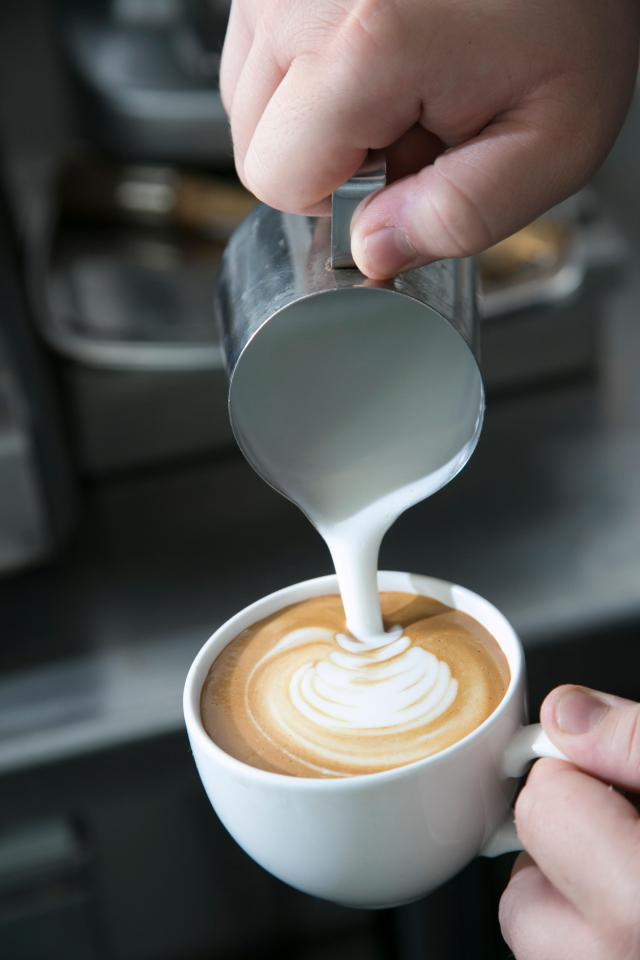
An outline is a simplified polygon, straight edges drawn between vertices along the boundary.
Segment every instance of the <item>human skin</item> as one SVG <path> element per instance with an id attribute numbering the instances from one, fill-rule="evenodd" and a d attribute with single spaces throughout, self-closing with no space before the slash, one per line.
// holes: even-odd
<path id="1" fill-rule="evenodd" d="M 352 249 L 357 266 L 368 276 L 379 279 L 439 258 L 473 254 L 506 237 L 582 186 L 598 167 L 612 145 L 626 113 L 637 72 L 639 0 L 329 0 L 234 0 L 221 63 L 221 93 L 231 124 L 237 170 L 242 181 L 262 202 L 295 213 L 328 213 L 330 193 L 356 172 L 370 148 L 386 148 L 392 183 L 359 208 L 352 223 Z"/>
<path id="2" fill-rule="evenodd" d="M 637 960 L 640 956 L 640 818 L 635 806 L 619 791 L 640 792 L 640 704 L 580 687 L 564 686 L 552 691 L 541 708 L 541 720 L 548 735 L 571 762 L 547 759 L 535 763 L 515 805 L 516 827 L 526 853 L 517 857 L 511 879 L 500 901 L 500 921 L 503 935 L 518 960 Z"/>

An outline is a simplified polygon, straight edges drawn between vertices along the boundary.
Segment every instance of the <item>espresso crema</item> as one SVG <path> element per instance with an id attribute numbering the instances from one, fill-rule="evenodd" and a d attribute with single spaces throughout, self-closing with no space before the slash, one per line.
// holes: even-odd
<path id="1" fill-rule="evenodd" d="M 380 599 L 386 633 L 365 643 L 347 632 L 341 598 L 334 595 L 306 600 L 288 607 L 246 629 L 223 650 L 210 669 L 201 694 L 201 715 L 206 731 L 219 747 L 243 762 L 268 771 L 304 777 L 340 777 L 377 772 L 409 764 L 436 753 L 457 742 L 481 724 L 500 703 L 509 683 L 509 669 L 505 656 L 491 634 L 474 619 L 433 599 L 406 593 L 382 593 Z"/>

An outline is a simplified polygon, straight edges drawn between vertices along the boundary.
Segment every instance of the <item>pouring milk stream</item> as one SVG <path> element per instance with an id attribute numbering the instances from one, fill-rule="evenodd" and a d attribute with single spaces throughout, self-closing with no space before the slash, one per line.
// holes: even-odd
<path id="1" fill-rule="evenodd" d="M 386 282 L 369 281 L 351 266 L 333 269 L 333 262 L 349 263 L 349 227 L 352 210 L 364 195 L 384 183 L 384 170 L 376 157 L 371 165 L 334 195 L 332 258 L 327 221 L 288 215 L 260 206 L 240 226 L 226 251 L 217 300 L 231 380 L 229 400 L 231 422 L 240 447 L 260 475 L 302 509 L 326 541 L 334 563 L 349 630 L 355 639 L 336 637 L 341 649 L 332 659 L 356 655 L 364 661 L 379 649 L 382 684 L 376 704 L 358 700 L 358 716 L 369 725 L 391 707 L 395 689 L 384 660 L 384 646 L 399 653 L 400 632 L 384 633 L 377 584 L 378 555 L 383 535 L 402 512 L 441 488 L 464 466 L 476 445 L 484 411 L 484 391 L 475 355 L 476 329 L 473 268 L 469 262 L 445 260 Z M 428 663 L 425 650 L 407 650 L 400 659 L 420 680 L 437 685 L 440 706 L 456 693 L 437 663 Z M 343 674 L 330 677 L 353 705 L 353 672 L 359 666 L 345 661 L 337 665 Z M 312 687 L 301 685 L 297 694 L 301 709 L 321 714 L 330 696 L 317 709 L 304 698 Z"/>
<path id="2" fill-rule="evenodd" d="M 378 908 L 411 902 L 449 879 L 479 852 L 494 855 L 517 847 L 509 804 L 523 766 L 537 755 L 558 755 L 537 726 L 521 727 L 525 712 L 522 650 L 510 626 L 495 608 L 469 591 L 438 580 L 377 570 L 378 552 L 385 532 L 403 511 L 442 487 L 464 466 L 476 446 L 482 423 L 485 398 L 478 363 L 473 267 L 468 261 L 442 261 L 383 282 L 370 281 L 332 255 L 328 220 L 291 216 L 259 205 L 234 233 L 223 258 L 216 294 L 228 370 L 230 419 L 240 448 L 262 478 L 300 507 L 327 541 L 338 576 L 297 583 L 253 604 L 222 626 L 204 646 L 191 669 L 185 689 L 185 715 L 196 762 L 211 802 L 232 835 L 258 863 L 299 890 L 352 906 Z M 343 253 L 349 249 L 349 214 L 339 219 L 341 189 L 334 197 L 333 227 Z M 359 176 L 343 190 L 361 200 Z M 367 188 L 381 185 L 374 168 Z M 486 723 L 481 736 L 468 735 Z"/>

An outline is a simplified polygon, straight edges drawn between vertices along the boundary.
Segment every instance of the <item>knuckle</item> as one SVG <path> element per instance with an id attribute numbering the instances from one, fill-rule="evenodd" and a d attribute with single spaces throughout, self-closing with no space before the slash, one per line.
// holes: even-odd
<path id="1" fill-rule="evenodd" d="M 528 910 L 532 905 L 532 896 L 535 897 L 535 888 L 533 891 L 530 884 L 524 882 L 524 875 L 518 874 L 511 878 L 500 899 L 498 907 L 498 919 L 502 937 L 510 948 L 515 952 L 527 935 L 527 930 L 530 925 L 530 915 Z"/>
<path id="2" fill-rule="evenodd" d="M 378 0 L 360 0 L 355 7 L 351 9 L 343 24 L 339 37 L 353 52 L 366 57 L 377 51 L 380 45 L 380 39 L 378 24 L 378 15 L 385 6 Z"/>
<path id="3" fill-rule="evenodd" d="M 513 946 L 514 930 L 518 915 L 518 898 L 517 885 L 511 880 L 503 892 L 499 902 L 498 913 L 499 926 L 503 937 L 506 943 L 511 947 Z"/>
<path id="4" fill-rule="evenodd" d="M 429 199 L 432 211 L 440 225 L 447 248 L 445 255 L 456 257 L 471 256 L 487 248 L 494 242 L 494 238 L 480 206 L 460 185 L 456 180 L 448 176 L 438 158 L 433 165 L 433 171 L 437 181 Z"/>
<path id="5" fill-rule="evenodd" d="M 612 743 L 615 755 L 619 756 L 626 778 L 630 775 L 635 780 L 640 779 L 640 707 L 636 706 L 620 712 L 616 718 L 612 736 Z"/>
<path id="6" fill-rule="evenodd" d="M 339 27 L 339 10 L 328 8 L 323 4 L 309 4 L 301 6 L 296 16 L 289 17 L 288 38 L 291 49 L 298 54 L 323 52 L 331 45 Z"/>
<path id="7" fill-rule="evenodd" d="M 541 776 L 538 769 L 540 762 L 534 764 L 529 773 L 527 779 L 516 800 L 514 807 L 515 818 L 518 828 L 527 826 L 539 801 Z"/>
<path id="8" fill-rule="evenodd" d="M 327 37 L 325 43 L 326 55 L 333 71 L 355 86 L 370 86 L 372 73 L 378 69 L 379 64 L 384 63 L 390 86 L 400 82 L 406 83 L 407 63 L 410 57 L 406 45 L 412 41 L 412 33 L 402 29 L 397 4 L 391 0 L 358 0 Z M 399 49 L 407 49 L 407 56 L 402 60 L 404 74 L 394 54 Z"/>
<path id="9" fill-rule="evenodd" d="M 258 138 L 254 137 L 245 156 L 243 165 L 243 183 L 260 201 L 276 209 L 305 216 L 310 212 L 317 213 L 317 208 L 324 198 L 310 193 L 311 182 L 294 176 L 284 177 L 281 171 L 289 169 L 289 164 L 284 160 L 276 161 L 256 142 Z"/>
<path id="10" fill-rule="evenodd" d="M 543 758 L 535 762 L 530 770 L 525 784 L 517 797 L 514 807 L 515 821 L 518 834 L 526 847 L 528 838 L 532 836 L 536 829 L 548 804 L 549 793 L 558 774 L 564 774 L 569 766 L 566 762 Z"/>
<path id="11" fill-rule="evenodd" d="M 263 156 L 262 152 L 256 144 L 254 139 L 247 150 L 243 165 L 243 183 L 260 201 L 274 207 L 281 206 L 282 198 L 269 163 Z"/>
<path id="12" fill-rule="evenodd" d="M 533 789 L 527 783 L 520 792 L 516 800 L 514 807 L 514 815 L 517 833 L 522 842 L 527 833 L 533 810 L 536 802 Z"/>

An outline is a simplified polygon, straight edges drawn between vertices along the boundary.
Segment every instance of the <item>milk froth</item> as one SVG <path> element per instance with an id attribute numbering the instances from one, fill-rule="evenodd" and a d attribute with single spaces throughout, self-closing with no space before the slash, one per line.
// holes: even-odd
<path id="1" fill-rule="evenodd" d="M 476 728 L 494 710 L 506 690 L 509 674 L 505 658 L 492 636 L 472 618 L 429 598 L 402 593 L 381 594 L 385 640 L 366 646 L 345 634 L 344 612 L 339 596 L 327 596 L 297 603 L 248 628 L 223 651 L 213 665 L 203 689 L 201 704 L 203 722 L 213 741 L 235 757 L 263 769 L 300 776 L 319 777 L 347 776 L 391 769 L 439 752 Z"/>

